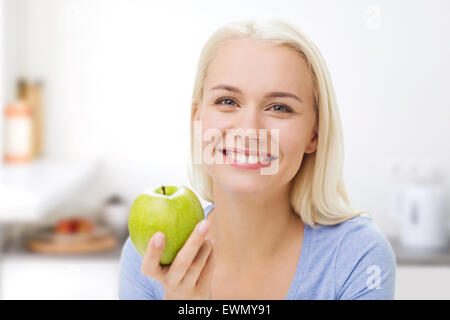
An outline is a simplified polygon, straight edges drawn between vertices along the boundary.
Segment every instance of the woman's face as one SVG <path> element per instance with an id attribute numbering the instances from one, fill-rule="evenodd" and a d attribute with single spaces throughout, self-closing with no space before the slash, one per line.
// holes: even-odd
<path id="1" fill-rule="evenodd" d="M 313 82 L 305 60 L 294 50 L 283 46 L 263 44 L 247 39 L 239 39 L 230 41 L 221 46 L 209 66 L 203 90 L 203 99 L 194 116 L 194 120 L 201 121 L 203 134 L 212 129 L 220 132 L 222 139 L 222 146 L 218 140 L 203 141 L 203 151 L 208 144 L 212 157 L 222 156 L 221 152 L 211 146 L 212 144 L 222 150 L 227 148 L 229 157 L 239 162 L 235 165 L 227 163 L 226 158 L 221 163 L 203 164 L 216 183 L 228 192 L 253 195 L 257 194 L 262 195 L 272 193 L 287 185 L 299 170 L 304 153 L 312 153 L 316 151 L 317 141 L 315 124 L 316 116 L 314 110 Z M 265 151 L 278 159 L 264 165 L 278 169 L 271 174 L 262 174 L 260 169 L 244 168 L 241 164 L 244 159 L 248 163 L 248 157 L 244 158 L 245 152 L 257 151 L 259 144 L 266 145 Z M 236 130 L 232 140 L 233 146 L 226 144 L 228 131 L 229 140 L 231 130 Z M 255 130 L 257 136 L 246 135 L 248 129 Z M 267 136 L 257 134 L 259 129 L 266 129 Z M 290 93 L 291 96 L 269 94 L 274 92 Z M 234 148 L 241 149 L 244 153 L 231 153 Z M 272 129 L 278 129 L 278 137 L 273 133 Z M 274 161 L 278 161 L 276 167 Z"/>

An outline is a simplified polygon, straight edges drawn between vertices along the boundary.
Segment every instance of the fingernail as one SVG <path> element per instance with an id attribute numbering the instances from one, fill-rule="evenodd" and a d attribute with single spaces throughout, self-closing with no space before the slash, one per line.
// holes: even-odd
<path id="1" fill-rule="evenodd" d="M 207 231 L 209 226 L 209 222 L 205 219 L 203 219 L 199 224 L 197 227 L 198 228 L 197 231 L 201 234 L 206 234 Z"/>
<path id="2" fill-rule="evenodd" d="M 215 244 L 213 240 L 208 237 L 205 237 L 205 240 L 209 242 L 213 245 Z"/>
<path id="3" fill-rule="evenodd" d="M 161 232 L 157 232 L 154 237 L 154 241 L 153 243 L 155 248 L 160 248 L 162 245 L 164 240 L 164 236 Z"/>

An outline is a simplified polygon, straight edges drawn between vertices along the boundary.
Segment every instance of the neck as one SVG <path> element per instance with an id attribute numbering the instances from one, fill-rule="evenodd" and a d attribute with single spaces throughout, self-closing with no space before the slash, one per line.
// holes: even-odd
<path id="1" fill-rule="evenodd" d="M 292 238 L 293 233 L 297 234 L 302 223 L 300 218 L 292 209 L 290 203 L 290 186 L 262 195 L 251 196 L 226 192 L 218 184 L 214 183 L 214 208 L 208 218 L 211 223 L 211 230 L 209 236 L 213 238 L 217 245 L 222 259 L 230 263 L 230 267 L 238 269 L 242 266 L 261 263 L 277 256 L 281 248 L 285 247 L 285 243 Z"/>

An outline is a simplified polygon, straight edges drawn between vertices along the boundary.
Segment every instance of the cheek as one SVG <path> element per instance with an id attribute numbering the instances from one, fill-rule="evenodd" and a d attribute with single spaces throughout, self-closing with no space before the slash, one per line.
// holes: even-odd
<path id="1" fill-rule="evenodd" d="M 290 181 L 295 175 L 298 171 L 301 166 L 304 154 L 305 147 L 304 138 L 301 132 L 300 133 L 297 127 L 286 130 L 280 130 L 280 153 L 281 157 L 280 168 L 280 178 L 284 181 Z"/>
<path id="2" fill-rule="evenodd" d="M 280 152 L 286 162 L 293 163 L 301 163 L 301 159 L 304 153 L 307 143 L 307 137 L 308 135 L 306 131 L 301 129 L 303 126 L 295 125 L 287 126 L 279 130 Z"/>
<path id="3" fill-rule="evenodd" d="M 225 134 L 227 129 L 233 127 L 233 120 L 231 117 L 227 117 L 219 113 L 212 110 L 205 110 L 202 119 L 202 131 L 204 139 L 207 139 L 203 143 L 203 148 L 207 144 L 211 143 L 224 145 L 225 141 Z"/>
<path id="4" fill-rule="evenodd" d="M 303 140 L 301 136 L 292 133 L 296 131 L 281 132 L 280 130 L 280 150 L 282 154 L 296 154 L 301 153 L 304 149 L 305 145 Z"/>
<path id="5" fill-rule="evenodd" d="M 221 114 L 214 111 L 207 107 L 206 107 L 201 119 L 202 123 L 203 131 L 204 132 L 208 130 L 215 129 L 221 130 L 219 131 L 224 132 L 226 128 L 230 125 L 230 121 L 226 119 L 226 117 L 221 116 Z"/>
<path id="6" fill-rule="evenodd" d="M 205 149 L 208 145 L 210 149 L 211 148 L 213 144 L 215 146 L 219 144 L 219 143 L 223 138 L 223 133 L 220 122 L 214 121 L 214 119 L 208 118 L 208 119 L 203 121 L 202 124 L 202 148 Z"/>

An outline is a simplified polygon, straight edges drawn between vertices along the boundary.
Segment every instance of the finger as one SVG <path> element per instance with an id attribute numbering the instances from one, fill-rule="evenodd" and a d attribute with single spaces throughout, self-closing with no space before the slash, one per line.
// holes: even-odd
<path id="1" fill-rule="evenodd" d="M 186 242 L 177 254 L 169 270 L 168 274 L 168 278 L 173 281 L 172 285 L 176 285 L 180 283 L 191 264 L 201 247 L 205 241 L 205 236 L 208 230 L 209 226 L 209 221 L 204 219 L 196 225 L 194 231 L 190 235 Z"/>
<path id="2" fill-rule="evenodd" d="M 165 235 L 161 232 L 156 232 L 151 238 L 148 244 L 147 249 L 142 261 L 141 270 L 143 274 L 151 277 L 158 278 L 162 275 L 163 271 L 160 265 L 160 261 L 165 245 Z"/>
<path id="3" fill-rule="evenodd" d="M 198 253 L 185 275 L 180 284 L 191 287 L 195 286 L 201 272 L 212 250 L 212 245 L 209 241 L 205 241 Z"/>
<path id="4" fill-rule="evenodd" d="M 210 253 L 201 273 L 200 273 L 199 277 L 197 281 L 197 288 L 202 291 L 210 290 L 211 288 L 211 284 L 213 275 L 217 261 L 218 251 L 216 245 L 213 245 Z"/>

